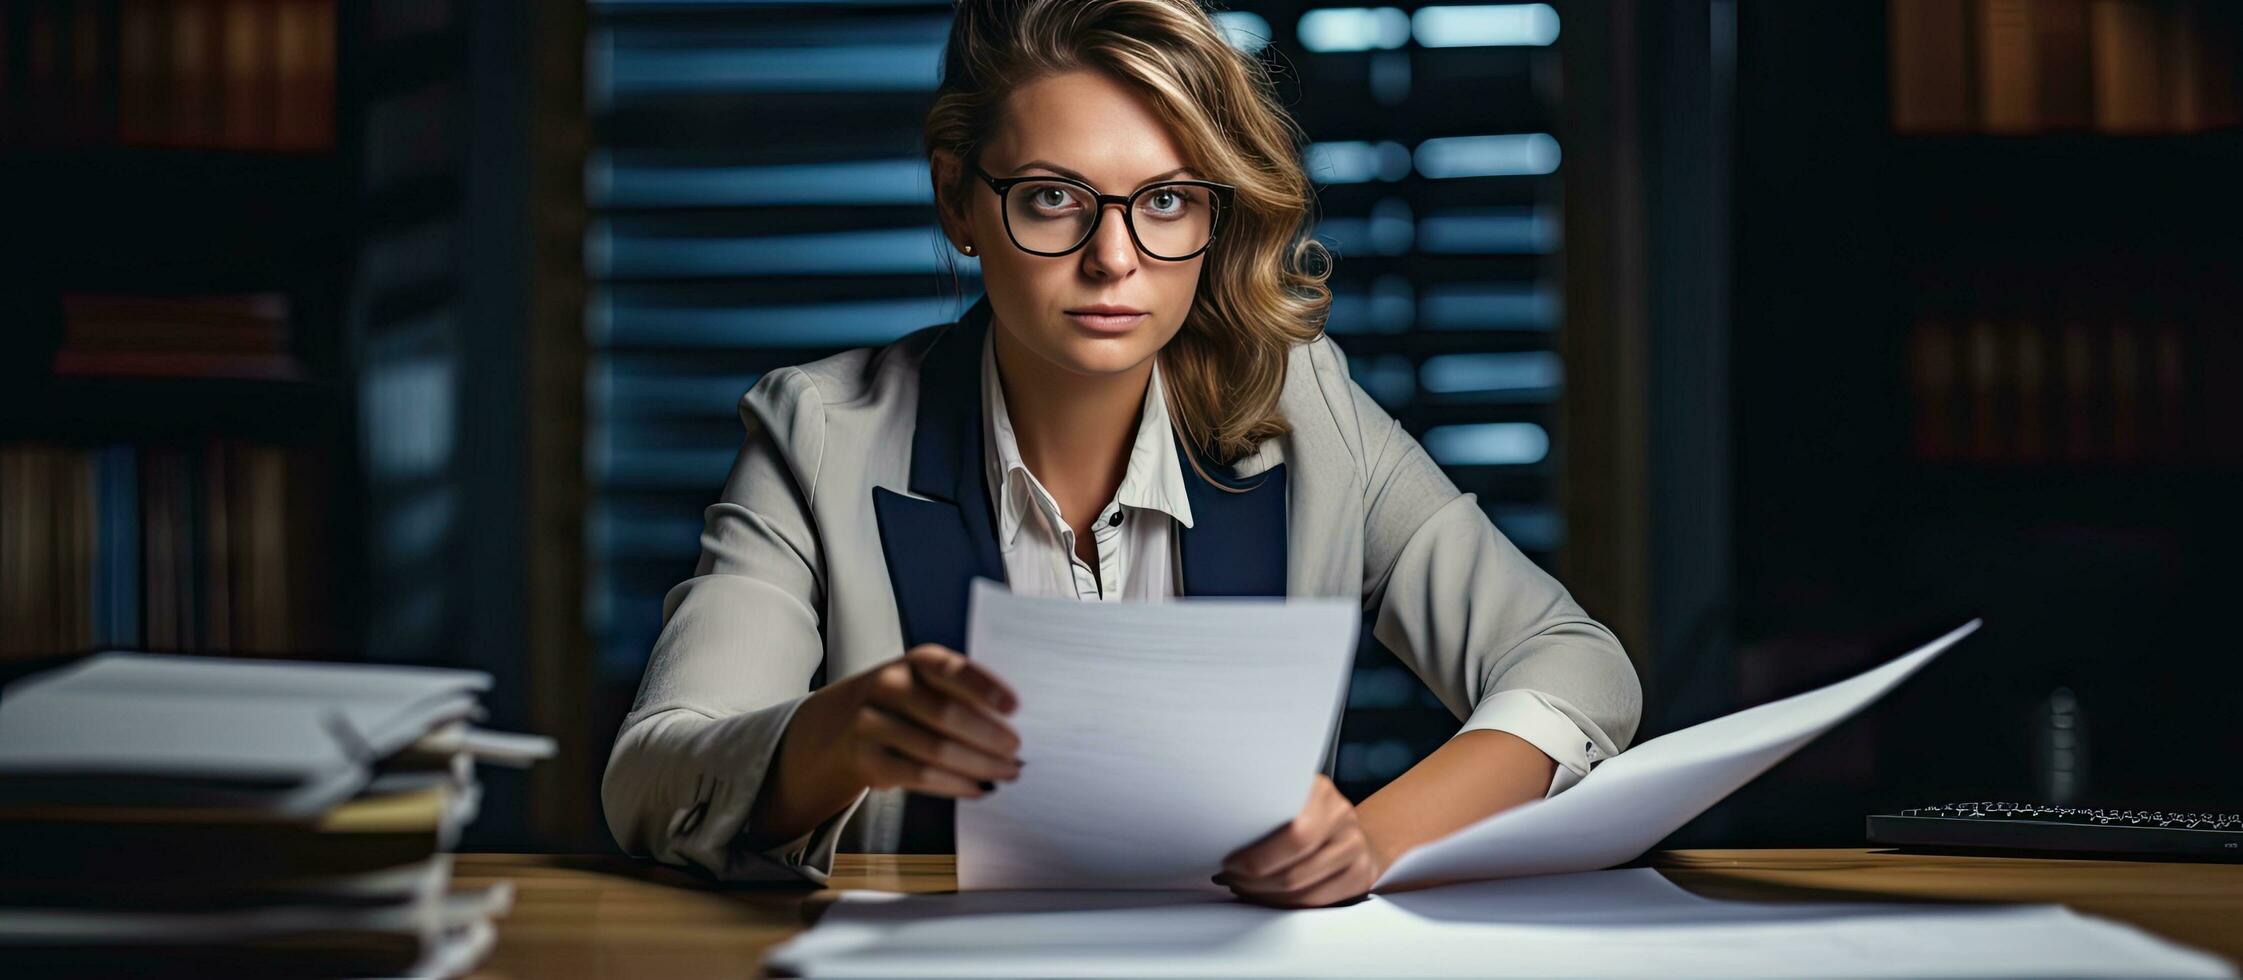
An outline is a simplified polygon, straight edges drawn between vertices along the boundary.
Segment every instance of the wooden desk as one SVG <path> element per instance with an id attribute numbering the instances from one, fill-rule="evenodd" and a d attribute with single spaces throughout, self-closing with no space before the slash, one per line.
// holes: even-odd
<path id="1" fill-rule="evenodd" d="M 765 949 L 805 928 L 831 894 L 803 888 L 718 888 L 682 872 L 614 856 L 501 855 L 469 854 L 458 857 L 454 878 L 464 886 L 511 879 L 518 895 L 512 914 L 499 923 L 499 945 L 480 976 L 521 978 L 553 976 L 654 977 L 755 976 Z M 2243 865 L 2190 864 L 1908 855 L 1869 849 L 1798 849 L 1794 850 L 1699 850 L 1658 853 L 1648 861 L 1681 886 L 1706 896 L 1744 900 L 1933 901 L 2062 903 L 2243 962 Z M 851 855 L 838 857 L 832 886 L 916 892 L 951 890 L 955 863 L 949 856 Z"/>

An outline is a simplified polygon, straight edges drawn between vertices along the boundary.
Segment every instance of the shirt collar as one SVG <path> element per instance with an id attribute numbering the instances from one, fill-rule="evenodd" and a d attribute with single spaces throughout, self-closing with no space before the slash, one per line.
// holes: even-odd
<path id="1" fill-rule="evenodd" d="M 1121 506 L 1163 512 L 1189 528 L 1194 523 L 1164 397 L 1164 384 L 1156 356 L 1144 401 L 1139 424 L 1115 499 Z M 993 330 L 985 331 L 982 358 L 982 383 L 986 473 L 998 515 L 1000 539 L 1009 549 L 1028 509 L 1036 505 L 1027 486 L 1032 474 L 1021 457 L 1004 399 L 994 352 Z"/>

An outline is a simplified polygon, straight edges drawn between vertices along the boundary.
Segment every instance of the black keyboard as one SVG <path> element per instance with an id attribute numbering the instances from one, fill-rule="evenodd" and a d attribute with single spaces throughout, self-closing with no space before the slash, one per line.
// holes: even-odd
<path id="1" fill-rule="evenodd" d="M 2180 859 L 2243 860 L 2243 814 L 2077 808 L 2001 802 L 1975 802 L 1917 808 L 1867 817 L 1867 837 L 1874 843 L 1924 849 L 2033 851 L 2081 855 L 2138 855 Z"/>

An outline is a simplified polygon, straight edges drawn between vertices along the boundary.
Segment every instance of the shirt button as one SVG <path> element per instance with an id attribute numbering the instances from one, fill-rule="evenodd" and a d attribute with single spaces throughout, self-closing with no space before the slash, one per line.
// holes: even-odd
<path id="1" fill-rule="evenodd" d="M 1108 522 L 1109 526 L 1114 527 L 1118 527 L 1123 521 L 1123 513 L 1117 509 L 1111 516 Z"/>

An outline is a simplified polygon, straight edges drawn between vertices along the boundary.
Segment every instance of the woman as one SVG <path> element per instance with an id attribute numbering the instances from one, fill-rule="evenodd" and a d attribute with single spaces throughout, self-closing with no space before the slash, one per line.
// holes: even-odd
<path id="1" fill-rule="evenodd" d="M 666 623 L 607 766 L 602 801 L 623 847 L 729 878 L 825 878 L 835 851 L 948 850 L 951 801 L 999 791 L 1034 753 L 1004 721 L 1018 699 L 1002 680 L 961 655 L 966 585 L 977 573 L 1027 592 L 1100 600 L 1153 600 L 1182 595 L 1352 596 L 1375 616 L 1375 631 L 1466 724 L 1443 747 L 1357 807 L 1322 776 L 1298 818 L 1233 854 L 1217 879 L 1254 902 L 1318 906 L 1362 895 L 1397 854 L 1503 808 L 1565 788 L 1632 737 L 1641 695 L 1621 645 L 1506 540 L 1400 427 L 1350 381 L 1343 354 L 1323 333 L 1325 256 L 1303 232 L 1310 200 L 1293 128 L 1259 63 L 1234 51 L 1193 0 L 963 0 L 925 137 L 943 233 L 961 254 L 980 257 L 987 294 L 956 322 L 765 376 L 742 399 L 746 438 L 719 502 L 708 510 L 699 571 L 669 594 Z"/>

